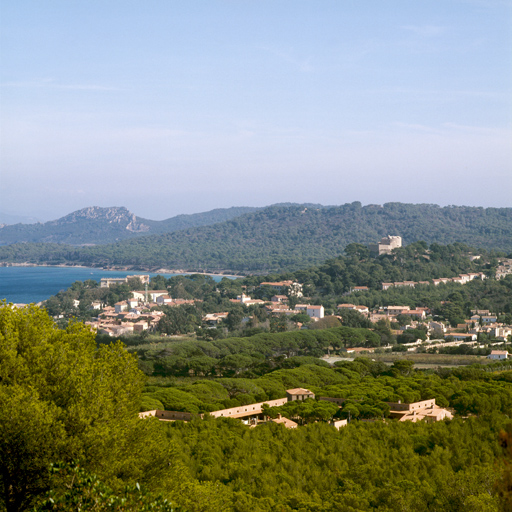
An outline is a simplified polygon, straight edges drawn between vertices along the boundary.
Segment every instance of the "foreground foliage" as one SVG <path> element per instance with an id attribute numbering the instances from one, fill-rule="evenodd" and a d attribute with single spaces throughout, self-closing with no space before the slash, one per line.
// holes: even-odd
<path id="1" fill-rule="evenodd" d="M 137 361 L 119 342 L 97 349 L 93 333 L 81 324 L 70 324 L 65 331 L 57 329 L 44 310 L 31 307 L 16 310 L 3 304 L 0 309 L 0 507 L 10 512 L 24 510 L 39 502 L 44 493 L 53 487 L 55 491 L 66 485 L 65 474 L 61 478 L 51 472 L 50 463 L 80 461 L 84 470 L 95 474 L 116 494 L 127 485 L 140 485 L 154 493 L 164 491 L 171 496 L 174 489 L 187 483 L 187 490 L 180 492 L 181 500 L 201 492 L 201 486 L 187 480 L 173 462 L 173 446 L 166 441 L 159 424 L 139 421 L 138 413 L 144 377 L 137 367 Z"/>

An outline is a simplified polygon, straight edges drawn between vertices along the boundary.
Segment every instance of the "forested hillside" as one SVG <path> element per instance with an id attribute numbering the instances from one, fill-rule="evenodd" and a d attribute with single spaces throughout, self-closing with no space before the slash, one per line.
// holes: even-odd
<path id="1" fill-rule="evenodd" d="M 512 208 L 439 207 L 435 205 L 419 205 L 388 203 L 383 206 L 373 205 L 362 207 L 359 202 L 341 206 L 322 208 L 299 206 L 273 206 L 217 224 L 156 236 L 147 236 L 103 246 L 78 248 L 65 245 L 47 244 L 16 244 L 0 248 L 0 262 L 15 262 L 84 264 L 90 266 L 125 266 L 219 271 L 266 272 L 305 268 L 341 254 L 347 245 L 354 242 L 365 244 L 377 241 L 386 234 L 402 235 L 405 245 L 420 240 L 430 243 L 448 243 L 461 242 L 472 246 L 507 251 L 512 251 Z"/>
<path id="2" fill-rule="evenodd" d="M 74 212 L 59 219 L 44 223 L 5 225 L 0 227 L 0 245 L 16 243 L 38 242 L 49 243 L 64 243 L 76 245 L 93 244 L 105 244 L 149 234 L 158 234 L 177 231 L 192 227 L 203 226 L 226 221 L 257 209 L 252 207 L 235 207 L 188 215 L 180 215 L 161 221 L 156 221 L 137 217 L 123 207 L 102 208 L 98 207 L 90 207 Z"/>

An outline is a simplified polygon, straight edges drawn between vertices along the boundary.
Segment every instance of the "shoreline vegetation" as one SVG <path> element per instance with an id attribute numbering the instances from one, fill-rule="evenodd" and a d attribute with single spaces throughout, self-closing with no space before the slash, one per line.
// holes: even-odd
<path id="1" fill-rule="evenodd" d="M 142 268 L 128 265 L 124 266 L 117 265 L 107 266 L 91 266 L 71 264 L 47 264 L 43 263 L 37 264 L 29 262 L 23 262 L 19 263 L 11 262 L 0 262 L 0 267 L 35 267 L 68 268 L 80 268 L 109 271 L 132 272 L 147 272 L 155 274 L 178 274 L 189 275 L 193 274 L 228 277 L 245 277 L 248 275 L 244 273 L 237 273 L 228 270 L 216 272 L 209 272 L 180 269 L 173 269 L 146 267 Z"/>

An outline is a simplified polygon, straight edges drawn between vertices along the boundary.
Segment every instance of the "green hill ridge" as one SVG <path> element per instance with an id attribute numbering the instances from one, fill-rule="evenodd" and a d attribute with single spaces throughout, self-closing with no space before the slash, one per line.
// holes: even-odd
<path id="1" fill-rule="evenodd" d="M 440 207 L 436 205 L 392 203 L 362 206 L 358 201 L 350 204 L 328 207 L 305 205 L 276 205 L 254 211 L 220 223 L 158 235 L 140 236 L 134 239 L 93 247 L 76 247 L 58 244 L 16 244 L 0 247 L 0 262 L 22 262 L 54 264 L 80 264 L 90 266 L 118 266 L 143 269 L 162 268 L 202 271 L 224 271 L 265 273 L 306 268 L 341 254 L 349 243 L 369 244 L 388 234 L 401 236 L 405 245 L 421 240 L 430 243 L 462 243 L 473 247 L 508 251 L 512 251 L 512 208 L 487 208 L 460 206 Z"/>

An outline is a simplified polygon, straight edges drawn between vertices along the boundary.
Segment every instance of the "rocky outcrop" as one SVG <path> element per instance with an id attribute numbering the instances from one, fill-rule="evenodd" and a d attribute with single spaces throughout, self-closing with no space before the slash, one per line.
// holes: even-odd
<path id="1" fill-rule="evenodd" d="M 149 226 L 138 220 L 136 216 L 124 207 L 98 207 L 94 206 L 85 208 L 74 212 L 60 219 L 46 223 L 48 225 L 58 225 L 72 223 L 78 223 L 87 220 L 99 221 L 110 224 L 117 224 L 132 232 L 146 232 L 150 230 Z"/>
<path id="2" fill-rule="evenodd" d="M 141 218 L 136 216 L 125 207 L 105 207 L 91 206 L 71 213 L 59 219 L 44 223 L 0 225 L 0 245 L 5 245 L 17 243 L 63 243 L 83 246 L 110 243 L 148 234 L 157 234 L 173 232 L 193 227 L 207 225 L 225 221 L 255 210 L 251 207 L 235 207 L 227 209 L 218 209 L 207 212 L 189 215 L 181 215 L 162 221 L 155 221 Z"/>

